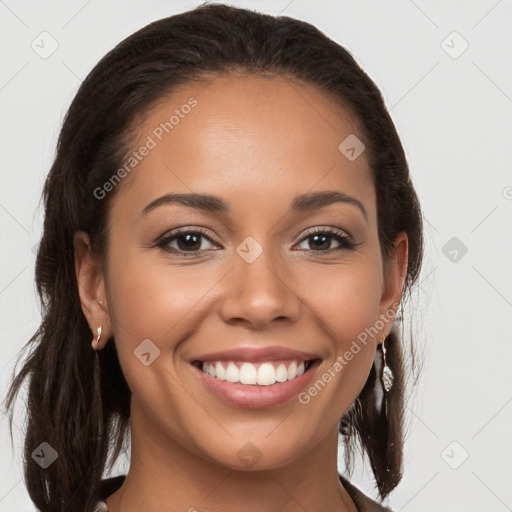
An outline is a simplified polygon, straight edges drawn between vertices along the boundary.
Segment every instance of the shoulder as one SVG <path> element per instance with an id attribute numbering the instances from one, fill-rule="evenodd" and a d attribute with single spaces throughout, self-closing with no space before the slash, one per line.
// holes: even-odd
<path id="1" fill-rule="evenodd" d="M 354 502 L 359 512 L 393 512 L 392 510 L 382 505 L 365 494 L 358 488 L 347 479 L 343 475 L 339 474 L 339 478 L 343 486 Z"/>

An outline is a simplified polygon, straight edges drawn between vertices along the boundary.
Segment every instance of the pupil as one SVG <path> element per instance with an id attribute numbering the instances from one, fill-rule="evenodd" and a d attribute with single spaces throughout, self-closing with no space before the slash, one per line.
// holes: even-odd
<path id="1" fill-rule="evenodd" d="M 178 246 L 180 246 L 180 242 L 186 239 L 186 243 L 179 248 L 181 249 L 190 249 L 195 248 L 194 245 L 198 245 L 197 238 L 201 235 L 195 234 L 189 234 L 181 236 L 178 240 Z"/>
<path id="2" fill-rule="evenodd" d="M 328 236 L 324 235 L 315 234 L 314 236 L 313 234 L 313 238 L 315 241 L 315 245 L 317 241 L 318 242 L 319 239 L 323 239 L 323 244 L 325 244 L 325 241 L 325 240 L 329 238 Z M 317 247 L 322 246 L 322 243 L 318 244 L 320 245 L 316 245 Z M 328 244 L 326 244 L 326 245 L 330 245 Z"/>

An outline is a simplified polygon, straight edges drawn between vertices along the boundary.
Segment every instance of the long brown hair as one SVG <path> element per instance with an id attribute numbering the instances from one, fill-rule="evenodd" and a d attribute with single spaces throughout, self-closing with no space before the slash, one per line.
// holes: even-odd
<path id="1" fill-rule="evenodd" d="M 107 214 L 114 192 L 101 201 L 94 200 L 94 190 L 103 185 L 119 169 L 129 152 L 137 121 L 157 100 L 177 86 L 209 74 L 226 74 L 233 70 L 291 76 L 317 87 L 353 115 L 361 128 L 377 194 L 378 232 L 383 258 L 387 258 L 394 237 L 403 230 L 409 238 L 408 267 L 400 311 L 418 276 L 423 256 L 423 226 L 419 202 L 411 181 L 404 150 L 378 88 L 347 51 L 310 24 L 287 17 L 277 17 L 220 4 L 203 4 L 196 9 L 153 22 L 125 39 L 101 59 L 81 85 L 65 117 L 58 140 L 56 156 L 44 186 L 45 221 L 36 261 L 35 278 L 43 312 L 42 324 L 21 351 L 30 350 L 21 370 L 16 374 L 7 395 L 7 410 L 11 409 L 11 433 L 12 437 L 13 403 L 24 380 L 28 378 L 27 423 L 24 451 L 24 477 L 30 497 L 41 512 L 61 512 L 71 510 L 92 511 L 94 497 L 110 456 L 110 469 L 122 450 L 130 414 L 130 390 L 123 375 L 113 342 L 99 352 L 99 368 L 95 368 L 91 331 L 82 310 L 75 273 L 73 234 L 79 229 L 89 233 L 94 252 L 103 259 L 108 248 Z M 346 465 L 351 472 L 354 446 L 358 440 L 370 462 L 381 499 L 386 497 L 398 484 L 402 476 L 406 366 L 412 370 L 416 364 L 404 364 L 403 337 L 396 328 L 404 320 L 401 314 L 385 342 L 387 361 L 396 378 L 388 396 L 388 416 L 376 404 L 376 380 L 380 380 L 375 364 L 357 400 L 340 422 L 340 432 L 344 434 Z M 59 454 L 57 460 L 45 470 L 32 460 L 32 451 L 45 441 Z M 414 356 L 412 337 L 408 335 L 411 352 Z"/>

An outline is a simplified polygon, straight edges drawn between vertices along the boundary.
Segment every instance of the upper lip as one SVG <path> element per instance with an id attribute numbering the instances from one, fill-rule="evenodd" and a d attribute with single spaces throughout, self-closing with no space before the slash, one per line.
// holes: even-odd
<path id="1" fill-rule="evenodd" d="M 319 359 L 318 355 L 297 350 L 282 346 L 270 346 L 272 347 L 259 348 L 241 347 L 200 355 L 194 358 L 190 361 L 218 361 L 225 360 L 255 362 L 295 359 L 301 361 Z"/>

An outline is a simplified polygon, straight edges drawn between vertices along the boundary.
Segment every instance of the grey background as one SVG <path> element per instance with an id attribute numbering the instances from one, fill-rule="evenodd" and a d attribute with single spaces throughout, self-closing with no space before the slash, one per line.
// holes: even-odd
<path id="1" fill-rule="evenodd" d="M 396 511 L 512 511 L 511 467 L 512 381 L 510 374 L 512 299 L 512 165 L 512 0 L 451 1 L 357 1 L 253 0 L 226 3 L 299 18 L 312 23 L 349 50 L 381 89 L 401 137 L 426 219 L 426 256 L 413 310 L 419 350 L 424 351 L 425 368 L 419 385 L 408 406 L 409 421 L 405 478 L 387 503 Z M 35 256 L 32 250 L 41 235 L 42 211 L 37 207 L 43 183 L 51 164 L 61 120 L 80 83 L 97 61 L 119 41 L 151 21 L 195 7 L 201 2 L 167 1 L 28 1 L 0 0 L 0 43 L 2 62 L 0 73 L 0 174 L 0 391 L 4 397 L 19 350 L 36 330 L 40 317 L 33 280 Z M 22 482 L 21 451 L 23 416 L 20 399 L 14 433 L 15 452 L 11 452 L 6 418 L 0 414 L 0 511 L 34 511 Z M 375 498 L 368 464 L 361 464 L 351 480 Z M 59 48 L 44 59 L 30 45 L 44 45 L 47 50 L 55 39 Z M 126 461 L 121 461 L 117 471 L 126 472 Z M 44 30 L 52 36 L 39 36 Z"/>

